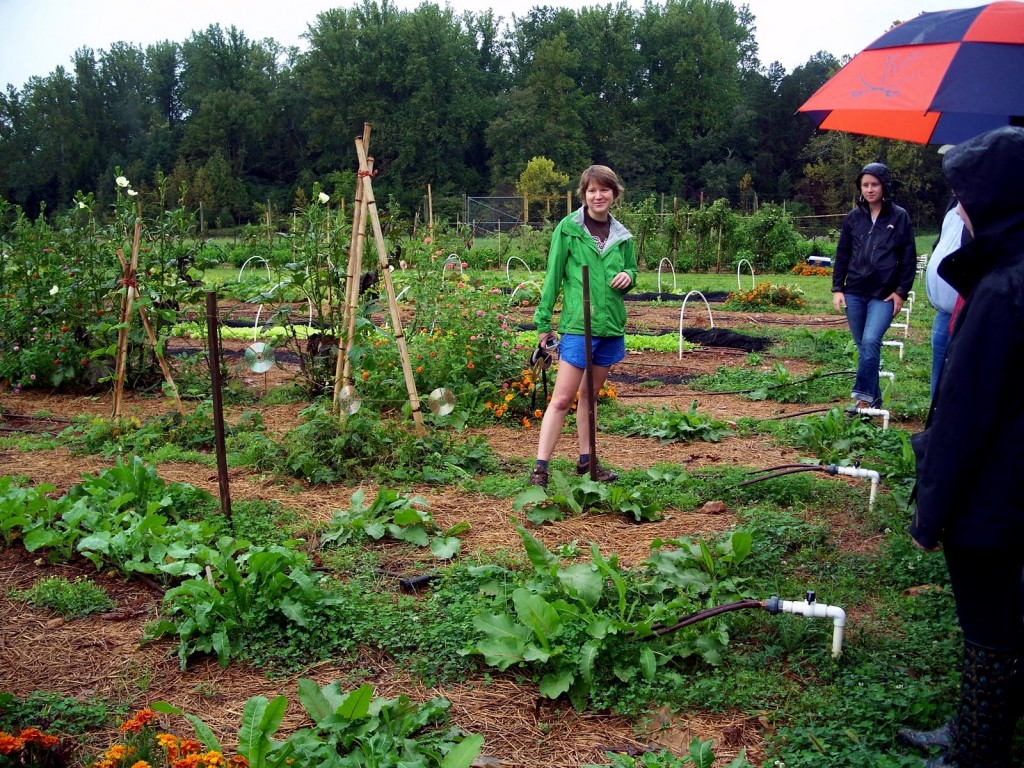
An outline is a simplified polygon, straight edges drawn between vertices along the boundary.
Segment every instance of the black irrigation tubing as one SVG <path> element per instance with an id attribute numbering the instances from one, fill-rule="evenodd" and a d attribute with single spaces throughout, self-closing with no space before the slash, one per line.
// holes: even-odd
<path id="1" fill-rule="evenodd" d="M 801 465 L 798 467 L 792 467 L 787 469 L 783 469 L 735 484 L 730 488 L 738 488 L 765 480 L 796 473 L 810 471 L 822 471 L 827 472 L 829 468 L 819 465 Z"/>
<path id="2" fill-rule="evenodd" d="M 837 375 L 855 376 L 857 371 L 836 371 L 814 375 L 808 377 L 766 387 L 756 387 L 745 390 L 704 392 L 705 395 L 729 395 L 746 394 L 757 391 L 761 389 L 778 389 L 792 386 L 796 384 Z"/>
<path id="3" fill-rule="evenodd" d="M 747 599 L 717 606 L 699 611 L 682 618 L 672 625 L 667 627 L 655 625 L 651 634 L 640 639 L 646 640 L 665 635 L 687 626 L 725 613 L 752 608 L 765 608 L 765 602 L 754 599 Z"/>
<path id="4" fill-rule="evenodd" d="M 803 411 L 795 412 L 766 418 L 765 420 L 779 420 L 794 417 L 827 412 L 838 406 L 834 405 Z"/>

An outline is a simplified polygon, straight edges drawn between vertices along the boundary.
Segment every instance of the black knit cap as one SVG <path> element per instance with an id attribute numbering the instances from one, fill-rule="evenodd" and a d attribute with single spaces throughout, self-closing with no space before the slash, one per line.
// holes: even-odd
<path id="1" fill-rule="evenodd" d="M 856 187 L 859 192 L 862 178 L 866 174 L 875 176 L 882 183 L 883 189 L 883 198 L 889 198 L 892 194 L 892 178 L 890 170 L 884 163 L 874 162 L 864 166 L 861 171 L 856 180 Z"/>

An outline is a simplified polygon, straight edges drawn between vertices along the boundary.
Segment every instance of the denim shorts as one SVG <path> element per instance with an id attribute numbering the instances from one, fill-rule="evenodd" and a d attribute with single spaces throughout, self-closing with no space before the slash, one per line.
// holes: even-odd
<path id="1" fill-rule="evenodd" d="M 592 360 L 595 366 L 609 367 L 623 359 L 626 351 L 624 337 L 591 337 Z M 578 368 L 585 369 L 586 365 L 585 336 L 575 334 L 563 334 L 560 340 L 559 349 L 560 359 L 565 361 Z"/>

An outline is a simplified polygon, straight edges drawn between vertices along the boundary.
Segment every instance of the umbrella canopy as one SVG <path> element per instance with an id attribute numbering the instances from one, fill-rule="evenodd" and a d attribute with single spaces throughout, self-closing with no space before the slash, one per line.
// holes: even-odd
<path id="1" fill-rule="evenodd" d="M 819 89 L 799 110 L 808 114 L 820 128 L 926 143 L 955 144 L 981 133 L 1008 124 L 1024 124 L 1024 2 L 1007 0 L 973 8 L 925 13 L 890 30 L 856 56 Z"/>

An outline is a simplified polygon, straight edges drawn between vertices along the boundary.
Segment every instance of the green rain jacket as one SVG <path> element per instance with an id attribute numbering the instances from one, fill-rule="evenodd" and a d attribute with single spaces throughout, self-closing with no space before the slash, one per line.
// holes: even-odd
<path id="1" fill-rule="evenodd" d="M 552 331 L 552 314 L 560 289 L 563 293 L 563 304 L 558 329 L 561 333 L 584 334 L 582 268 L 585 264 L 589 269 L 591 333 L 595 337 L 619 337 L 625 335 L 626 311 L 623 296 L 629 289 L 621 291 L 609 287 L 611 281 L 619 272 L 626 272 L 631 278 L 630 289 L 636 284 L 638 267 L 632 236 L 625 226 L 612 216 L 609 236 L 604 251 L 600 253 L 593 238 L 584 227 L 584 207 L 561 220 L 553 232 L 541 298 L 533 317 L 539 333 Z"/>

